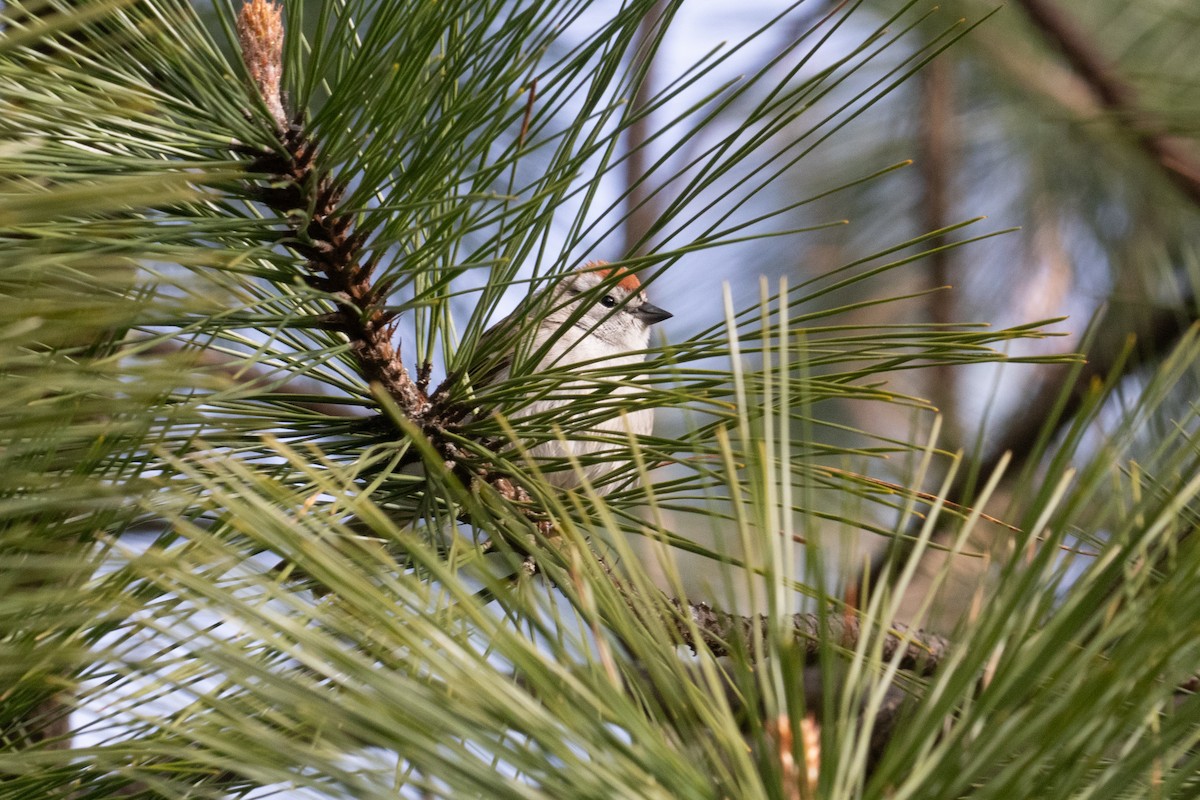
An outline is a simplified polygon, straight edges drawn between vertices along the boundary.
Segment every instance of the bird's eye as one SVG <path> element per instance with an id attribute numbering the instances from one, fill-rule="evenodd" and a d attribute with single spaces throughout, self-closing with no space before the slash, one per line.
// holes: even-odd
<path id="1" fill-rule="evenodd" d="M 610 308 L 614 307 L 617 303 L 616 299 L 610 295 L 606 295 L 600 300 L 600 304 L 606 308 Z"/>

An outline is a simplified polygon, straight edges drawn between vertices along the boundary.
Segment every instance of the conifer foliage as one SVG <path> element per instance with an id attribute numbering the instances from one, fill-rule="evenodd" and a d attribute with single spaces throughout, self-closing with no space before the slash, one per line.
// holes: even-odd
<path id="1" fill-rule="evenodd" d="M 877 252 L 800 280 L 761 281 L 757 303 L 725 290 L 725 314 L 653 342 L 639 375 L 609 364 L 514 370 L 482 393 L 470 373 L 539 322 L 532 314 L 504 336 L 482 336 L 518 298 L 546 290 L 555 277 L 603 255 L 653 290 L 702 255 L 841 223 L 796 224 L 790 213 L 816 197 L 761 206 L 784 174 L 937 56 L 961 31 L 916 37 L 925 9 L 908 2 L 877 18 L 851 2 L 814 12 L 801 3 L 728 50 L 710 53 L 662 86 L 646 77 L 679 9 L 677 3 L 520 0 L 218 2 L 212 9 L 180 0 L 7 2 L 0 48 L 0 570 L 0 798 L 452 797 L 522 798 L 1177 797 L 1199 790 L 1200 555 L 1194 406 L 1149 449 L 1140 434 L 1200 356 L 1194 331 L 1184 334 L 1094 455 L 1074 459 L 1079 435 L 1049 444 L 1039 490 L 1012 520 L 982 513 L 997 472 L 970 505 L 946 499 L 964 457 L 938 449 L 936 409 L 888 383 L 899 371 L 1072 358 L 1007 356 L 1011 344 L 1043 337 L 1046 323 L 871 325 L 856 311 L 908 300 L 887 281 L 946 245 L 995 235 L 975 221 L 878 244 Z M 922 630 L 923 614 L 899 618 L 900 598 L 924 552 L 937 549 L 967 559 L 966 536 L 981 525 L 1003 530 L 1007 543 L 976 609 L 940 636 Z M 537 443 L 584 433 L 632 404 L 659 411 L 655 435 L 610 438 L 629 461 L 590 484 L 562 491 L 544 476 L 591 462 L 533 458 Z M 625 137 L 652 113 L 659 133 L 640 143 L 659 212 L 636 253 L 613 252 L 636 187 L 621 186 Z M 891 543 L 884 582 L 848 586 L 848 532 Z M 845 403 L 910 411 L 928 424 L 889 434 L 847 426 L 833 410 Z M 777 51 L 763 68 L 729 84 L 715 79 L 729 58 L 767 43 Z M 511 413 L 570 384 L 575 402 L 558 416 Z M 869 184 L 897 167 L 857 164 L 820 196 Z"/>

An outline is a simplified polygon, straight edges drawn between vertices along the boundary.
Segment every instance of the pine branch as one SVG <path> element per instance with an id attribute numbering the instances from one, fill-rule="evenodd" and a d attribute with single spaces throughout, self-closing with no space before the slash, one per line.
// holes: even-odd
<path id="1" fill-rule="evenodd" d="M 529 508 L 532 498 L 526 489 L 474 461 L 445 435 L 444 412 L 451 413 L 427 394 L 428 376 L 423 366 L 414 382 L 394 345 L 395 313 L 385 309 L 390 283 L 372 280 L 378 258 L 363 256 L 371 232 L 356 224 L 355 214 L 339 209 L 345 186 L 319 164 L 319 147 L 305 128 L 302 114 L 292 113 L 290 124 L 277 130 L 280 152 L 260 153 L 249 169 L 268 177 L 255 193 L 258 199 L 289 222 L 294 239 L 287 244 L 307 260 L 307 283 L 334 296 L 337 311 L 323 319 L 323 327 L 345 334 L 364 380 L 386 393 L 409 422 L 427 436 L 436 450 L 469 478 L 483 479 L 507 501 Z M 268 61 L 282 59 L 282 49 L 273 42 L 258 42 L 255 37 L 282 37 L 281 8 L 265 0 L 250 0 L 239 19 L 239 38 L 250 74 L 269 109 L 282 104 L 277 76 L 282 67 Z M 525 514 L 543 530 L 546 525 L 534 511 Z M 264 15 L 274 15 L 273 22 L 257 19 Z"/>
<path id="2" fill-rule="evenodd" d="M 466 464 L 466 455 L 444 438 L 440 419 L 430 398 L 408 373 L 392 343 L 394 320 L 384 307 L 387 285 L 372 281 L 373 263 L 362 259 L 367 232 L 356 227 L 354 216 L 337 208 L 343 191 L 338 182 L 318 166 L 318 145 L 310 139 L 299 116 L 293 115 L 293 122 L 279 132 L 280 153 L 261 154 L 251 169 L 271 176 L 257 194 L 262 202 L 288 220 L 297 241 L 291 244 L 308 262 L 310 284 L 337 297 L 336 310 L 325 325 L 346 335 L 363 376 L 384 390 L 410 422 L 414 423 L 457 468 L 467 468 L 472 477 L 482 479 L 508 501 L 517 504 L 545 538 L 553 541 L 553 528 L 525 488 L 481 464 Z M 688 603 L 686 619 L 677 617 L 672 621 L 683 645 L 699 646 L 691 631 L 698 630 L 703 644 L 718 656 L 734 653 L 734 639 L 748 645 L 754 637 L 766 635 L 767 618 L 760 616 L 742 616 L 719 611 L 704 603 Z M 276 35 L 282 24 L 258 21 L 252 26 L 242 23 L 249 13 L 239 16 L 239 35 L 251 74 L 270 107 L 279 100 L 275 66 L 262 63 L 263 53 L 280 53 L 266 44 L 255 44 L 253 36 Z M 796 636 L 805 641 L 808 655 L 816 657 L 823 634 L 848 647 L 854 647 L 861 632 L 855 616 L 798 614 L 792 619 Z M 888 634 L 885 658 L 905 647 L 901 668 L 927 673 L 935 668 L 947 646 L 940 638 L 898 629 Z M 600 560 L 603 571 L 636 608 L 632 591 Z M 527 571 L 538 571 L 536 559 L 527 552 Z M 261 0 L 252 0 L 249 6 L 279 9 Z M 667 602 L 682 611 L 685 604 L 670 598 Z"/>
<path id="3" fill-rule="evenodd" d="M 414 383 L 393 345 L 394 315 L 384 309 L 388 287 L 371 282 L 375 259 L 363 259 L 363 246 L 371 233 L 356 226 L 354 214 L 338 209 L 345 188 L 318 165 L 318 148 L 305 131 L 300 115 L 284 127 L 287 118 L 280 95 L 279 77 L 282 73 L 282 9 L 266 0 L 251 0 L 240 13 L 238 32 L 248 70 L 269 109 L 279 109 L 272 117 L 280 124 L 279 137 L 280 152 L 263 154 L 251 165 L 251 171 L 269 175 L 268 185 L 257 190 L 258 200 L 288 220 L 296 240 L 290 245 L 309 261 L 309 284 L 336 297 L 336 312 L 326 320 L 326 326 L 345 333 L 365 380 L 381 387 L 412 420 L 421 421 L 429 407 L 428 396 Z"/>
<path id="4" fill-rule="evenodd" d="M 727 656 L 739 650 L 732 644 L 739 641 L 748 650 L 755 639 L 767 637 L 769 620 L 763 615 L 748 616 L 732 614 L 715 609 L 705 603 L 687 603 L 685 615 L 676 620 L 676 629 L 684 643 L 695 648 L 688 621 L 700 631 L 705 646 L 717 657 Z M 896 624 L 886 633 L 881 656 L 886 662 L 900 653 L 899 668 L 923 675 L 932 675 L 949 651 L 949 642 L 940 636 Z M 792 616 L 792 629 L 797 639 L 804 642 L 806 655 L 814 661 L 818 658 L 824 641 L 831 641 L 850 649 L 857 647 L 863 632 L 859 618 L 853 614 L 833 614 L 797 613 Z M 676 607 L 683 611 L 683 605 L 675 601 Z"/>
<path id="5" fill-rule="evenodd" d="M 601 555 L 583 538 L 566 547 L 567 506 L 582 493 L 557 494 L 521 477 L 503 477 L 483 435 L 463 437 L 438 397 L 429 395 L 429 364 L 401 363 L 388 301 L 395 283 L 371 258 L 397 241 L 364 200 L 377 186 L 346 165 L 355 141 L 307 122 L 280 92 L 277 18 L 244 23 L 248 73 L 264 100 L 253 123 L 276 138 L 234 138 L 270 144 L 247 158 L 257 172 L 246 179 L 267 220 L 237 218 L 235 243 L 261 241 L 262 225 L 271 226 L 326 306 L 316 324 L 333 338 L 285 363 L 341 357 L 392 414 L 378 418 L 392 439 L 409 437 L 412 456 L 444 455 L 460 483 L 429 463 L 429 487 L 445 482 L 445 504 L 493 529 L 491 543 L 544 568 L 554 582 L 491 593 L 494 559 L 427 540 L 417 526 L 394 525 L 373 503 L 401 485 L 391 464 L 363 476 L 393 454 L 387 446 L 360 451 L 356 440 L 327 449 L 318 425 L 295 426 L 302 448 L 259 442 L 250 425 L 288 432 L 292 413 L 233 420 L 243 438 L 219 452 L 172 446 L 191 429 L 169 434 L 154 461 L 139 457 L 154 440 L 142 433 L 114 455 L 123 467 L 97 477 L 114 484 L 144 477 L 145 465 L 170 462 L 171 489 L 144 500 L 136 484 L 128 495 L 168 532 L 152 546 L 101 552 L 95 580 L 13 605 L 11 616 L 24 631 L 27 613 L 51 625 L 27 653 L 40 664 L 82 666 L 79 698 L 61 706 L 83 711 L 90 742 L 58 758 L 42 744 L 5 757 L 6 783 L 22 796 L 58 786 L 73 797 L 234 795 L 272 786 L 356 796 L 420 791 L 449 796 L 528 794 L 530 785 L 552 796 L 613 793 L 634 796 L 647 785 L 676 796 L 809 796 L 817 790 L 818 749 L 827 753 L 820 787 L 879 794 L 856 776 L 889 749 L 876 789 L 915 796 L 932 784 L 960 796 L 1017 766 L 1028 776 L 1052 760 L 1038 752 L 1046 739 L 1080 760 L 1148 742 L 1171 782 L 1169 755 L 1185 752 L 1192 734 L 1164 716 L 1163 730 L 1144 734 L 1144 708 L 1162 708 L 1153 680 L 1111 681 L 1074 697 L 1070 665 L 1080 665 L 1071 626 L 1029 636 L 1064 605 L 1070 622 L 1099 620 L 1096 604 L 1045 603 L 1044 581 L 984 611 L 985 623 L 952 645 L 935 635 L 843 614 L 736 615 L 664 594 L 609 571 Z M 258 342 L 261 330 L 294 347 L 308 334 L 269 330 L 293 295 L 264 292 L 252 264 L 239 288 L 268 311 L 261 324 L 247 313 L 195 326 L 233 343 Z M 1114 638 L 1141 617 L 1185 648 L 1193 629 L 1171 624 L 1170 609 L 1192 607 L 1194 580 L 1180 581 L 1162 615 L 1148 604 L 1113 609 Z M 264 552 L 314 566 L 312 582 L 332 588 L 337 602 L 318 602 L 292 585 L 255 580 Z M 852 649 L 935 680 L 898 680 L 870 668 L 852 679 L 821 657 Z M 245 357 L 244 388 L 264 401 L 275 384 L 253 366 L 279 362 L 267 346 Z M 1023 679 L 975 704 L 984 658 L 1005 654 L 1001 677 Z M 1027 713 L 1044 681 L 1050 695 L 1069 701 L 1070 725 Z M 155 436 L 178 418 L 157 393 L 147 396 Z M 1181 647 L 1139 645 L 1149 671 L 1180 657 Z M 197 420 L 220 431 L 225 406 L 201 396 Z M 713 682 L 708 659 L 676 658 L 679 642 L 724 657 Z M 607 642 L 627 631 L 630 662 L 614 669 Z M 621 679 L 639 669 L 663 697 L 658 704 Z M 377 521 L 381 537 L 366 541 L 347 518 Z M 166 364 L 162 398 L 174 403 L 180 382 Z M 631 491 L 608 501 L 623 528 Z M 344 387 L 345 363 L 315 372 Z M 230 96 L 224 110 L 240 124 L 245 98 Z M 197 356 L 220 371 L 221 351 L 243 353 L 220 346 Z M 724 677 L 740 695 L 709 703 Z M 855 735 L 870 729 L 869 760 L 863 763 Z M 1035 735 L 1012 737 L 1007 732 L 1028 721 L 1040 723 Z M 436 202 L 438 189 L 415 188 L 414 203 Z M 95 638 L 55 635 L 64 625 L 77 625 Z M 40 672 L 24 670 L 17 685 L 36 688 Z M 1092 709 L 1088 699 L 1103 696 L 1127 701 Z M 531 90 L 519 139 L 531 133 Z M 440 301 L 444 284 L 438 275 L 426 296 Z M 239 217 L 241 206 L 217 204 L 209 209 Z M 116 538 L 129 528 L 87 524 Z M 519 778 L 509 783 L 494 765 L 509 765 Z M 377 769 L 372 752 L 399 754 Z M 257 13 L 277 13 L 268 2 L 252 0 Z M 560 601 L 570 591 L 576 626 Z M 820 717 L 826 731 L 795 727 Z M 758 664 L 746 662 L 761 652 L 781 654 Z M 755 462 L 729 470 L 735 483 Z M 512 502 L 492 505 L 491 489 Z M 210 296 L 194 316 L 212 313 Z"/>
<path id="6" fill-rule="evenodd" d="M 1113 112 L 1114 122 L 1130 131 L 1140 147 L 1193 204 L 1200 208 L 1200 157 L 1179 138 L 1167 135 L 1162 124 L 1142 108 L 1136 89 L 1113 68 L 1082 29 L 1066 13 L 1044 0 L 1017 0 L 1044 38 L 1059 50 L 1077 78 L 1090 90 L 1099 106 Z M 1197 319 L 1194 296 L 1187 296 L 1177 308 L 1160 309 L 1144 320 L 1135 333 L 1139 345 L 1133 356 L 1118 363 L 1111 348 L 1101 343 L 1086 353 L 1087 373 L 1076 382 L 1055 425 L 1054 433 L 1070 422 L 1083 406 L 1092 378 L 1107 378 L 1118 367 L 1123 375 L 1165 356 Z M 980 474 L 988 474 L 1005 451 L 1012 451 L 1018 468 L 1045 427 L 1043 418 L 1026 415 L 997 442 L 988 461 L 981 467 Z M 1061 392 L 1070 365 L 1054 366 L 1040 381 L 1028 406 L 1032 409 L 1051 408 Z M 951 493 L 949 499 L 961 500 L 965 485 L 961 480 Z"/>
<path id="7" fill-rule="evenodd" d="M 310 140 L 301 123 L 295 122 L 279 136 L 283 154 L 263 155 L 250 169 L 270 175 L 270 185 L 258 191 L 259 199 L 274 211 L 289 218 L 296 241 L 289 244 L 309 261 L 309 284 L 336 297 L 336 312 L 326 320 L 326 327 L 341 331 L 347 338 L 365 380 L 382 388 L 411 420 L 421 421 L 429 407 L 429 399 L 408 373 L 392 343 L 394 314 L 384 309 L 387 285 L 372 282 L 375 259 L 363 259 L 363 247 L 370 233 L 356 226 L 353 214 L 340 211 L 338 207 L 344 188 L 317 165 L 317 145 Z"/>
<path id="8" fill-rule="evenodd" d="M 1061 52 L 1075 76 L 1090 90 L 1099 106 L 1114 113 L 1114 122 L 1128 129 L 1143 150 L 1195 206 L 1200 207 L 1200 158 L 1178 138 L 1167 135 L 1162 124 L 1141 107 L 1138 95 L 1096 48 L 1095 44 L 1067 14 L 1044 0 L 1017 0 L 1030 20 L 1048 41 Z M 1118 363 L 1111 348 L 1101 344 L 1086 353 L 1086 374 L 1076 383 L 1054 428 L 1055 433 L 1069 422 L 1081 408 L 1089 391 L 1090 377 L 1106 378 L 1118 367 L 1123 375 L 1165 356 L 1197 318 L 1194 297 L 1189 295 L 1175 308 L 1160 309 L 1144 320 L 1136 332 L 1138 347 L 1133 357 Z M 1011 451 L 1017 460 L 1013 465 L 1019 467 L 1045 426 L 1043 418 L 1026 415 L 993 447 L 993 454 L 979 472 L 987 475 L 1004 452 Z M 1051 407 L 1062 391 L 1062 384 L 1071 367 L 1065 365 L 1052 368 L 1041 380 L 1028 407 L 1042 410 Z M 950 494 L 950 499 L 961 500 L 965 486 L 961 481 Z"/>
<path id="9" fill-rule="evenodd" d="M 1098 50 L 1092 40 L 1067 14 L 1045 0 L 1016 0 L 1030 20 L 1048 41 L 1059 50 L 1076 73 L 1092 90 L 1103 107 L 1113 113 L 1116 122 L 1131 134 L 1142 151 L 1153 160 L 1164 174 L 1193 204 L 1200 205 L 1200 158 L 1181 138 L 1170 136 L 1160 121 L 1144 109 L 1134 87 L 1126 82 Z"/>

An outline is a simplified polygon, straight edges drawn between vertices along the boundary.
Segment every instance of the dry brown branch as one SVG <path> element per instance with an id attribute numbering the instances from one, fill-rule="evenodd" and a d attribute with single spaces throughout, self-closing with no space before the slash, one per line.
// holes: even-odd
<path id="1" fill-rule="evenodd" d="M 518 138 L 518 148 L 525 146 L 537 97 L 537 81 L 534 77 L 529 85 L 527 103 L 525 108 L 520 131 Z"/>

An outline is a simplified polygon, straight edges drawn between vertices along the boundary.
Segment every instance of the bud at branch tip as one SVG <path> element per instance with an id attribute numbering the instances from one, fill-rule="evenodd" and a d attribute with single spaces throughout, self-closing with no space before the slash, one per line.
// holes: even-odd
<path id="1" fill-rule="evenodd" d="M 237 19 L 237 33 L 244 61 L 250 76 L 263 98 L 270 113 L 281 131 L 287 128 L 287 116 L 283 108 L 281 92 L 282 58 L 284 36 L 281 6 L 268 0 L 249 0 L 242 7 Z"/>

